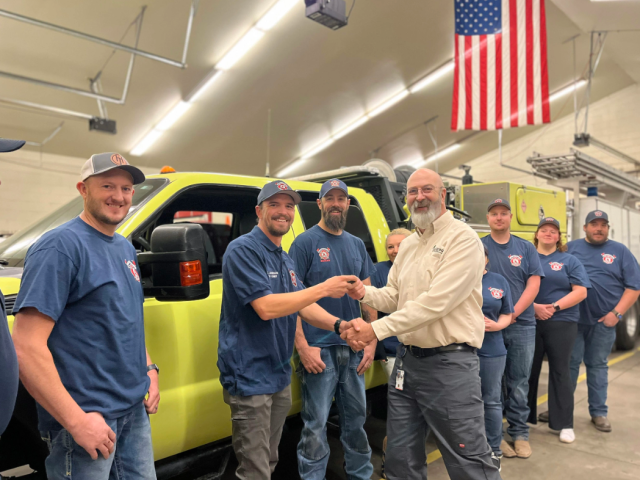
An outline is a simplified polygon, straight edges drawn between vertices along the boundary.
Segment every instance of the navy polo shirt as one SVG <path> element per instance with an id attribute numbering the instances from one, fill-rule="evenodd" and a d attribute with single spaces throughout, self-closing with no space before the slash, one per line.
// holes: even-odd
<path id="1" fill-rule="evenodd" d="M 494 241 L 491 236 L 487 235 L 481 239 L 483 243 L 487 248 L 489 253 L 489 270 L 503 276 L 509 284 L 514 307 L 525 290 L 528 279 L 532 276 L 544 276 L 538 253 L 533 244 L 516 236 L 512 235 L 506 244 L 500 244 Z M 517 324 L 535 326 L 533 303 L 527 307 L 517 319 Z"/>
<path id="2" fill-rule="evenodd" d="M 575 256 L 583 265 L 591 283 L 592 288 L 588 290 L 587 299 L 580 304 L 580 319 L 579 323 L 593 325 L 601 318 L 613 310 L 618 303 L 625 289 L 640 290 L 640 268 L 636 259 L 626 246 L 613 240 L 607 240 L 603 245 L 595 245 L 588 243 L 585 239 L 573 240 L 567 244 L 568 252 Z"/>
<path id="3" fill-rule="evenodd" d="M 572 291 L 572 285 L 576 285 L 591 288 L 591 284 L 588 278 L 584 267 L 577 258 L 570 254 L 565 252 L 556 251 L 549 255 L 538 253 L 545 276 L 541 280 L 541 284 L 539 292 L 534 302 L 538 304 L 551 304 L 561 299 Z M 545 321 L 555 321 L 578 322 L 579 318 L 579 304 L 572 307 L 555 312 L 551 318 Z"/>
<path id="4" fill-rule="evenodd" d="M 482 284 L 482 294 L 483 302 L 482 309 L 484 316 L 496 322 L 498 321 L 500 315 L 514 313 L 513 304 L 509 285 L 505 278 L 498 274 L 489 271 L 483 275 Z M 503 339 L 502 330 L 495 332 L 485 332 L 482 347 L 477 352 L 478 356 L 489 357 L 496 357 L 506 355 L 507 351 Z"/>
<path id="5" fill-rule="evenodd" d="M 290 253 L 294 261 L 301 280 L 308 287 L 316 285 L 338 275 L 354 275 L 363 280 L 369 278 L 374 267 L 363 241 L 359 238 L 345 231 L 338 235 L 331 234 L 316 225 L 297 237 L 291 246 Z M 342 319 L 349 320 L 361 317 L 360 303 L 346 295 L 338 299 L 327 297 L 316 302 L 329 313 Z M 310 346 L 321 347 L 347 344 L 335 332 L 331 332 L 314 327 L 303 321 L 303 328 L 306 339 Z"/>
<path id="6" fill-rule="evenodd" d="M 0 436 L 4 432 L 11 418 L 14 409 L 18 387 L 19 374 L 18 365 L 16 354 L 9 330 L 5 310 L 4 296 L 0 290 Z"/>
<path id="7" fill-rule="evenodd" d="M 254 228 L 251 232 L 238 238 L 230 243 L 223 258 L 223 294 L 219 330 L 218 363 L 221 385 L 233 396 L 246 396 L 278 393 L 290 384 L 292 371 L 290 363 L 293 350 L 297 316 L 297 312 L 286 316 L 265 321 L 261 319 L 250 304 L 254 300 L 268 295 L 294 292 L 305 288 L 296 274 L 293 261 L 282 248 L 275 245 L 258 226 Z"/>
<path id="8" fill-rule="evenodd" d="M 371 285 L 377 288 L 382 288 L 386 286 L 390 270 L 393 264 L 391 261 L 385 261 L 376 264 L 373 272 L 371 276 Z M 400 343 L 396 335 L 383 339 L 382 341 L 386 354 L 395 356 L 396 352 L 396 348 Z M 385 317 L 387 314 L 383 312 L 378 312 L 378 319 Z"/>

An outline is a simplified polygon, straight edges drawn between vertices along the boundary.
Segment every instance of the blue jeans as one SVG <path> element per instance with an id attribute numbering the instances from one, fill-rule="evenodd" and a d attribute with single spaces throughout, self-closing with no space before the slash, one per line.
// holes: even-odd
<path id="1" fill-rule="evenodd" d="M 122 417 L 111 420 L 106 420 L 107 425 L 116 433 L 116 443 L 114 452 L 106 459 L 98 452 L 98 460 L 92 460 L 87 451 L 76 443 L 71 435 L 66 429 L 41 432 L 42 438 L 46 441 L 50 453 L 45 462 L 48 480 L 105 480 L 156 480 L 149 418 L 142 403 L 132 412 Z"/>
<path id="2" fill-rule="evenodd" d="M 481 385 L 482 397 L 484 404 L 484 409 L 485 427 L 487 440 L 493 452 L 499 456 L 503 454 L 500 448 L 502 437 L 502 411 L 501 392 L 502 378 L 505 370 L 506 360 L 506 355 L 495 357 L 489 357 L 479 356 L 480 364 L 479 372 L 481 380 Z"/>
<path id="3" fill-rule="evenodd" d="M 583 359 L 586 366 L 588 393 L 589 412 L 592 417 L 608 415 L 608 408 L 606 404 L 608 384 L 608 367 L 607 360 L 616 338 L 616 327 L 608 327 L 601 323 L 593 325 L 579 324 L 577 337 L 574 345 L 570 363 L 571 375 L 571 380 L 575 391 L 579 374 L 579 368 Z"/>
<path id="4" fill-rule="evenodd" d="M 341 432 L 340 437 L 343 446 L 346 465 L 347 478 L 351 480 L 369 480 L 374 471 L 370 461 L 371 452 L 364 426 L 366 418 L 366 400 L 364 375 L 357 375 L 357 368 L 363 356 L 363 352 L 354 353 L 348 346 L 337 345 L 321 348 L 321 358 L 327 367 L 319 374 L 308 373 L 300 363 L 298 370 L 302 386 L 302 410 L 301 414 L 304 424 L 297 450 L 299 474 L 302 480 L 324 480 L 330 451 L 326 435 L 326 425 L 334 396 L 339 412 Z"/>
<path id="5" fill-rule="evenodd" d="M 508 425 L 507 432 L 513 440 L 529 440 L 529 428 L 526 422 L 529 415 L 528 397 L 529 381 L 535 349 L 535 343 L 536 329 L 535 325 L 524 325 L 516 323 L 503 330 L 504 343 L 507 349 L 505 376 L 506 395 L 504 399 L 504 404 Z"/>

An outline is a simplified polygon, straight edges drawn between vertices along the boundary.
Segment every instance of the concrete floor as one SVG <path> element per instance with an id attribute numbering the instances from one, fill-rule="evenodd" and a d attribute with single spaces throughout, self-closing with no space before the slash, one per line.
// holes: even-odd
<path id="1" fill-rule="evenodd" d="M 528 459 L 503 459 L 502 478 L 524 480 L 621 480 L 640 479 L 640 347 L 630 352 L 615 353 L 610 356 L 609 385 L 609 418 L 613 426 L 613 433 L 601 433 L 591 426 L 587 403 L 587 386 L 582 374 L 575 396 L 574 428 L 576 433 L 576 441 L 569 445 L 560 443 L 557 435 L 545 424 L 531 425 L 530 439 L 534 455 Z M 280 444 L 280 461 L 273 478 L 277 480 L 291 480 L 298 479 L 295 454 L 301 426 L 298 420 L 289 421 Z M 385 432 L 385 423 L 371 417 L 365 425 L 373 452 L 374 475 L 370 478 L 380 480 L 381 447 Z M 338 429 L 329 427 L 328 431 L 331 453 L 326 480 L 347 479 L 342 467 L 343 458 Z M 433 442 L 430 438 L 427 444 L 429 480 L 442 480 L 449 479 L 445 466 Z M 547 390 L 547 365 L 545 361 L 539 389 L 544 401 Z M 229 480 L 235 478 L 234 471 L 237 464 L 233 457 L 223 478 Z M 546 402 L 538 407 L 539 412 L 547 410 Z"/>

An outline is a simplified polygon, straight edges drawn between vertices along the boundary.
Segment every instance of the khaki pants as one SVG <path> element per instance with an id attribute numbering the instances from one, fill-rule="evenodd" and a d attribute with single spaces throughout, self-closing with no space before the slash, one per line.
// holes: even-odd
<path id="1" fill-rule="evenodd" d="M 235 396 L 230 395 L 227 390 L 223 390 L 224 401 L 231 407 L 232 427 L 232 443 L 239 465 L 236 471 L 237 478 L 244 480 L 269 480 L 278 462 L 278 448 L 285 420 L 292 404 L 291 395 L 291 386 L 287 387 L 281 391 L 271 395 Z"/>

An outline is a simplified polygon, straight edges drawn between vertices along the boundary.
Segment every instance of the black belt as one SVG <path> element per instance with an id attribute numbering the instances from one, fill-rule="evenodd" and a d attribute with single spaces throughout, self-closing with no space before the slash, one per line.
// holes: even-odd
<path id="1" fill-rule="evenodd" d="M 467 344 L 452 344 L 446 346 L 431 348 L 422 348 L 410 345 L 406 346 L 407 350 L 416 358 L 421 358 L 433 356 L 441 353 L 454 352 L 465 352 L 467 351 L 476 353 L 476 348 L 471 346 Z"/>

